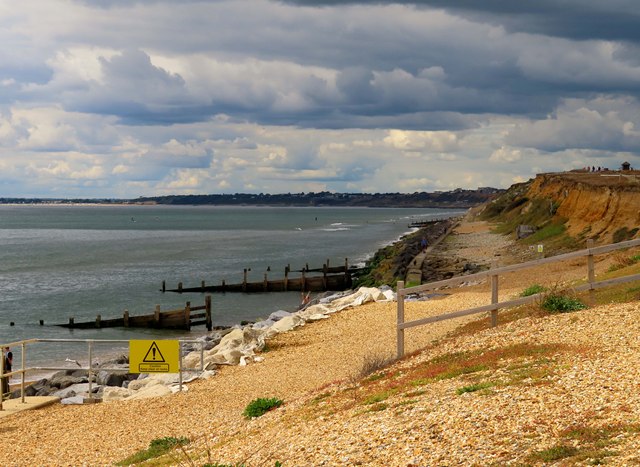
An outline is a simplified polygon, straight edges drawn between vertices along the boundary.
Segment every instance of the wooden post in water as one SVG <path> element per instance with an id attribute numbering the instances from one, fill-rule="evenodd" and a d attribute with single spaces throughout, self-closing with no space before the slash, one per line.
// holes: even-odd
<path id="1" fill-rule="evenodd" d="M 290 268 L 290 267 L 288 264 L 285 268 L 284 279 L 284 290 L 285 292 L 288 291 L 288 276 Z"/>
<path id="2" fill-rule="evenodd" d="M 158 303 L 155 308 L 154 315 L 154 321 L 155 327 L 159 327 L 160 321 L 160 306 Z"/>
<path id="3" fill-rule="evenodd" d="M 268 291 L 268 282 L 267 273 L 265 272 L 264 276 L 263 285 L 263 289 L 265 292 Z"/>
<path id="4" fill-rule="evenodd" d="M 247 282 L 247 271 L 246 267 L 243 271 L 243 279 L 242 288 L 243 292 L 246 292 Z"/>
<path id="5" fill-rule="evenodd" d="M 186 330 L 190 330 L 190 302 L 186 302 L 185 310 L 184 315 L 184 322 L 185 328 Z"/>
<path id="6" fill-rule="evenodd" d="M 123 323 L 124 327 L 129 327 L 129 311 L 126 309 L 125 308 L 123 315 Z"/>
<path id="7" fill-rule="evenodd" d="M 166 289 L 166 281 L 163 280 L 162 283 L 162 292 L 165 293 Z"/>
<path id="8" fill-rule="evenodd" d="M 73 327 L 74 323 L 74 317 L 69 317 L 69 327 Z"/>
<path id="9" fill-rule="evenodd" d="M 96 317 L 96 323 L 95 321 L 96 328 L 100 328 L 101 326 L 101 316 L 99 313 Z"/>
<path id="10" fill-rule="evenodd" d="M 208 331 L 212 330 L 211 300 L 211 296 L 207 295 L 205 298 L 205 315 L 206 327 Z"/>
<path id="11" fill-rule="evenodd" d="M 40 327 L 41 326 L 45 325 L 44 324 L 44 320 L 40 319 L 42 320 L 39 320 Z"/>
<path id="12" fill-rule="evenodd" d="M 221 287 L 222 285 L 222 292 L 225 292 L 226 288 L 226 283 L 224 279 L 222 281 Z"/>
<path id="13" fill-rule="evenodd" d="M 201 290 L 203 294 L 205 291 L 205 282 L 203 279 L 201 282 Z"/>
<path id="14" fill-rule="evenodd" d="M 328 262 L 323 265 L 323 290 L 326 291 L 327 289 L 327 278 Z"/>
<path id="15" fill-rule="evenodd" d="M 178 285 L 178 293 L 180 293 L 181 295 L 183 287 L 183 283 L 181 282 L 179 282 Z"/>

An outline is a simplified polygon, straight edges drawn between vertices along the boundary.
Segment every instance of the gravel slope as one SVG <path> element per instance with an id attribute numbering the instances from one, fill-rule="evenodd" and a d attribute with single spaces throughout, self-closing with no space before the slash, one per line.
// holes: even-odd
<path id="1" fill-rule="evenodd" d="M 640 465 L 640 387 L 640 325 L 637 302 L 542 318 L 526 318 L 469 335 L 445 337 L 468 319 L 454 320 L 407 331 L 405 346 L 408 353 L 426 347 L 425 351 L 393 365 L 394 379 L 353 381 L 368 356 L 394 356 L 396 303 L 376 303 L 354 308 L 272 339 L 264 362 L 243 367 L 223 367 L 213 379 L 190 383 L 188 392 L 160 398 L 79 406 L 53 406 L 3 419 L 0 431 L 9 442 L 0 451 L 0 465 L 110 465 L 147 446 L 152 439 L 168 436 L 186 436 L 193 440 L 187 452 L 196 466 L 209 462 L 242 463 L 253 466 L 272 465 L 278 460 L 286 466 L 323 465 L 543 465 L 534 453 L 559 445 L 579 451 L 573 458 L 561 459 L 557 465 L 588 464 L 593 458 L 577 459 L 592 443 L 584 433 L 598 433 L 610 454 L 594 453 L 612 465 Z M 426 382 L 416 376 L 419 368 L 428 368 L 433 357 L 465 351 L 483 354 L 482 350 L 512 348 L 530 349 L 523 354 L 510 354 L 468 374 Z M 454 294 L 437 300 L 406 304 L 407 320 L 489 303 L 487 284 L 456 289 Z M 498 249 L 510 248 L 503 238 L 490 234 L 483 223 L 468 223 L 460 226 L 450 245 L 454 249 L 468 248 L 464 255 L 508 261 L 508 255 L 493 256 Z M 585 276 L 586 268 L 576 263 L 520 274 L 512 273 L 501 285 L 501 296 L 511 296 L 545 277 L 557 283 Z M 281 408 L 253 421 L 245 421 L 241 414 L 247 403 L 258 397 L 280 397 L 287 403 Z M 484 389 L 459 395 L 455 391 L 470 384 L 493 384 Z M 173 464 L 190 465 L 186 456 L 177 454 Z M 580 426 L 579 437 L 568 430 Z M 513 375 L 521 370 L 522 381 Z"/>

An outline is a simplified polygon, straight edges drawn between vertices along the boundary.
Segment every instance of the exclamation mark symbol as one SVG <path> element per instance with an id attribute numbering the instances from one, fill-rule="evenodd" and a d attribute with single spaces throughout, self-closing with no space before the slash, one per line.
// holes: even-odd
<path id="1" fill-rule="evenodd" d="M 153 356 L 153 360 L 156 360 L 156 349 L 154 346 L 152 349 Z"/>

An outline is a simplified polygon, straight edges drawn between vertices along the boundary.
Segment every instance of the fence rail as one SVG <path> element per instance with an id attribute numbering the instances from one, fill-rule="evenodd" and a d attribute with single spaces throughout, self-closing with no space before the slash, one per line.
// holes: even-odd
<path id="1" fill-rule="evenodd" d="M 490 312 L 491 327 L 497 326 L 498 310 L 502 308 L 508 308 L 532 302 L 540 298 L 541 294 L 537 294 L 501 302 L 498 299 L 498 282 L 499 276 L 511 272 L 576 258 L 587 257 L 587 283 L 574 287 L 576 291 L 592 290 L 628 282 L 640 280 L 640 273 L 596 282 L 595 277 L 594 256 L 640 245 L 640 239 L 636 239 L 597 247 L 592 247 L 594 241 L 590 240 L 586 249 L 555 256 L 497 268 L 473 274 L 467 275 L 407 288 L 404 287 L 404 281 L 398 281 L 397 286 L 397 357 L 401 358 L 404 354 L 404 330 L 409 328 L 460 317 L 486 312 Z M 491 279 L 491 304 L 452 312 L 436 316 L 409 321 L 405 321 L 404 312 L 404 300 L 407 295 L 434 290 L 444 286 L 458 285 L 463 282 L 487 278 Z"/>
<path id="2" fill-rule="evenodd" d="M 93 398 L 92 389 L 92 376 L 97 374 L 100 371 L 123 372 L 129 373 L 131 368 L 117 368 L 93 367 L 94 357 L 93 355 L 95 344 L 129 343 L 129 340 L 108 340 L 86 339 L 41 339 L 36 338 L 4 344 L 2 344 L 2 348 L 10 347 L 13 348 L 20 347 L 21 361 L 21 365 L 19 369 L 4 373 L 4 364 L 0 364 L 0 379 L 16 375 L 20 375 L 21 402 L 25 404 L 25 390 L 27 386 L 26 377 L 28 373 L 48 371 L 62 371 L 71 369 L 81 371 L 87 371 L 88 375 L 88 388 L 89 398 Z M 44 367 L 40 366 L 26 367 L 26 359 L 28 345 L 38 344 L 39 343 L 87 343 L 87 355 L 88 367 L 82 367 L 72 368 L 66 367 Z M 184 372 L 202 372 L 204 369 L 204 343 L 198 340 L 178 339 L 179 343 L 179 382 L 180 390 L 182 390 Z M 184 368 L 182 364 L 184 344 L 194 344 L 199 346 L 200 358 L 200 362 L 199 367 L 194 369 Z M 3 410 L 2 404 L 4 393 L 0 397 L 0 410 Z"/>

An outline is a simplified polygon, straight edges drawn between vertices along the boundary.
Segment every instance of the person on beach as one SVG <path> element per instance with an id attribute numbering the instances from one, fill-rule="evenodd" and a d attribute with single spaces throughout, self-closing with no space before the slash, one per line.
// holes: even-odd
<path id="1" fill-rule="evenodd" d="M 13 356 L 12 353 L 7 346 L 3 351 L 2 366 L 3 364 L 3 373 L 8 373 L 12 371 L 12 360 Z M 10 392 L 9 382 L 9 378 L 3 375 L 1 385 L 2 397 L 3 397 Z"/>
<path id="2" fill-rule="evenodd" d="M 426 237 L 423 237 L 421 243 L 422 251 L 426 253 L 427 243 Z"/>
<path id="3" fill-rule="evenodd" d="M 310 303 L 310 292 L 307 292 L 305 295 L 304 292 L 302 294 L 301 307 L 303 307 Z"/>

